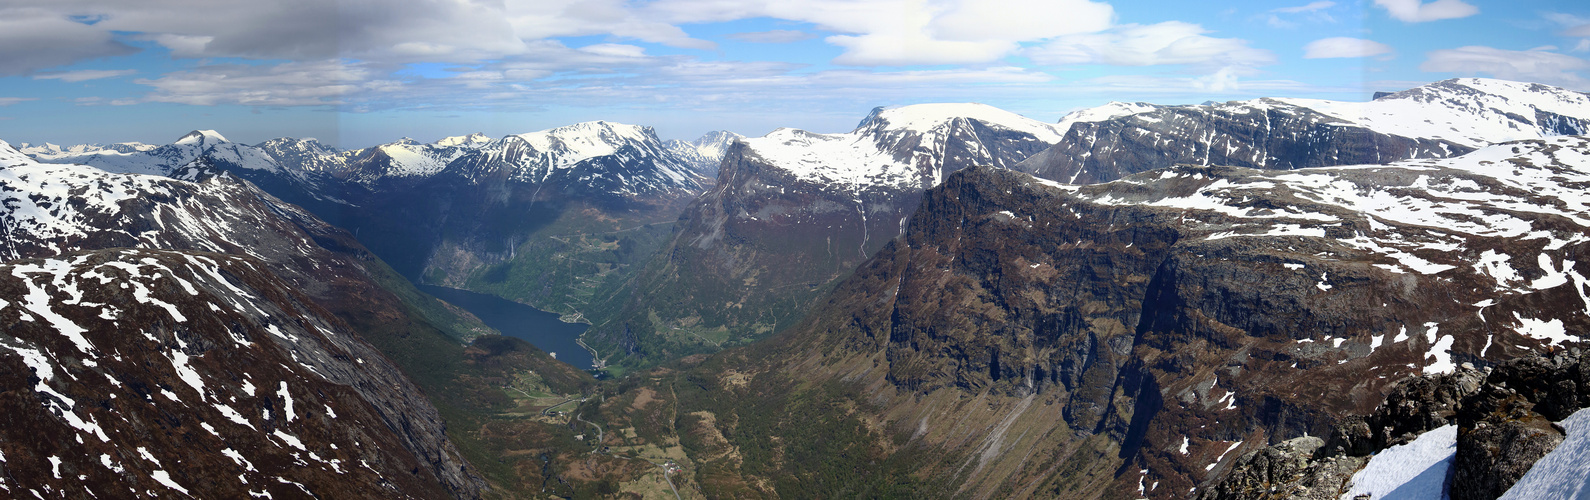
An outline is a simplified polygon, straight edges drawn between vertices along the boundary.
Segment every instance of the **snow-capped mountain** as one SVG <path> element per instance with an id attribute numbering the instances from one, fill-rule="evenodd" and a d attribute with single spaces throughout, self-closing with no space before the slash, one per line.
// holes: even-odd
<path id="1" fill-rule="evenodd" d="M 657 356 L 704 348 L 691 332 L 727 328 L 731 338 L 752 338 L 794 321 L 819 291 L 902 232 L 907 217 L 915 210 L 923 190 L 937 184 L 949 173 L 976 164 L 1009 167 L 1061 139 L 1057 126 L 979 104 L 929 104 L 875 109 L 850 133 L 822 134 L 782 128 L 763 137 L 737 140 L 726 152 L 715 184 L 685 210 L 673 240 L 637 278 L 634 295 L 613 300 L 626 305 L 622 317 L 588 332 L 599 351 Z"/>
<path id="2" fill-rule="evenodd" d="M 29 156 L 47 161 L 60 157 L 71 155 L 81 155 L 101 151 L 114 151 L 120 153 L 131 153 L 151 150 L 159 146 L 135 142 L 108 144 L 91 144 L 68 146 L 64 146 L 48 143 L 33 145 L 26 143 L 14 145 L 14 149 Z"/>
<path id="3" fill-rule="evenodd" d="M 982 104 L 922 104 L 895 108 L 876 108 L 852 132 L 844 134 L 818 134 L 796 129 L 780 129 L 760 138 L 746 139 L 747 152 L 803 181 L 856 188 L 924 189 L 938 184 L 947 173 L 972 165 L 982 164 L 1009 167 L 1046 146 L 1061 140 L 1061 130 L 1056 126 Z"/>
<path id="4" fill-rule="evenodd" d="M 470 146 L 479 146 L 491 142 L 490 138 L 484 134 L 476 132 L 465 136 L 453 136 L 440 139 L 432 144 L 439 147 Z"/>
<path id="5" fill-rule="evenodd" d="M 1487 79 L 1467 78 L 1438 82 L 1362 103 L 1290 98 L 1270 98 L 1191 106 L 1164 106 L 1116 103 L 1073 113 L 1062 120 L 1067 139 L 1025 161 L 1016 169 L 1053 180 L 1070 183 L 1104 182 L 1134 173 L 1181 163 L 1276 169 L 1391 162 L 1412 158 L 1441 158 L 1459 155 L 1491 143 L 1590 132 L 1590 95 L 1544 85 Z"/>
<path id="6" fill-rule="evenodd" d="M 449 174 L 476 181 L 498 179 L 527 184 L 556 183 L 566 190 L 588 190 L 591 194 L 602 193 L 621 196 L 648 196 L 697 191 L 701 186 L 701 179 L 683 158 L 677 156 L 647 127 L 598 121 L 576 124 L 532 133 L 512 135 L 486 143 L 475 143 L 462 151 L 455 161 L 450 160 Z"/>
<path id="7" fill-rule="evenodd" d="M 106 148 L 74 147 L 52 151 L 37 151 L 33 153 L 37 161 L 89 165 L 109 172 L 132 173 L 169 176 L 184 169 L 208 164 L 218 167 L 235 170 L 252 170 L 280 174 L 282 170 L 276 162 L 257 148 L 228 141 L 225 137 L 212 130 L 196 130 L 185 135 L 171 144 L 153 147 L 141 146 Z"/>
<path id="8" fill-rule="evenodd" d="M 5 412 L 19 418 L 5 429 L 6 454 L 58 458 L 52 461 L 7 462 L 9 485 L 77 492 L 133 484 L 152 492 L 173 490 L 298 493 L 292 481 L 326 491 L 392 491 L 395 495 L 477 495 L 482 483 L 446 437 L 436 410 L 387 358 L 359 336 L 357 331 L 426 333 L 395 293 L 376 283 L 382 267 L 347 234 L 223 172 L 195 182 L 154 175 L 110 173 L 90 166 L 39 163 L 0 141 L 0 257 L 7 281 L 0 282 L 0 324 L 7 324 L 0 361 L 17 365 L 12 388 L 29 388 Z M 177 146 L 226 146 L 204 135 Z M 215 485 L 216 478 L 241 476 L 234 485 Z"/>
<path id="9" fill-rule="evenodd" d="M 481 134 L 451 137 L 428 144 L 409 139 L 356 150 L 340 151 L 311 139 L 275 139 L 253 146 L 230 142 L 214 131 L 195 131 L 168 145 L 153 147 L 39 147 L 28 150 L 41 162 L 86 164 L 109 171 L 200 179 L 223 172 L 250 182 L 279 197 L 360 234 L 374 249 L 407 274 L 416 275 L 429 265 L 442 234 L 452 235 L 464 249 L 452 248 L 448 256 L 467 256 L 468 265 L 443 264 L 463 272 L 500 259 L 471 250 L 482 237 L 490 240 L 489 249 L 526 238 L 521 229 L 544 223 L 522 217 L 536 202 L 555 212 L 568 203 L 583 203 L 616 213 L 646 212 L 650 215 L 621 215 L 613 220 L 641 217 L 641 224 L 673 216 L 677 208 L 662 216 L 648 211 L 692 198 L 701 191 L 703 179 L 688 162 L 667 149 L 651 128 L 607 122 L 589 122 L 492 140 Z M 478 226 L 493 228 L 481 235 Z M 512 255 L 511 249 L 491 254 Z"/>
<path id="10" fill-rule="evenodd" d="M 718 168 L 729 147 L 737 140 L 743 140 L 744 136 L 729 131 L 715 131 L 706 133 L 701 137 L 693 141 L 670 140 L 665 142 L 665 146 L 691 166 L 700 175 L 706 177 L 708 182 L 716 178 Z"/>

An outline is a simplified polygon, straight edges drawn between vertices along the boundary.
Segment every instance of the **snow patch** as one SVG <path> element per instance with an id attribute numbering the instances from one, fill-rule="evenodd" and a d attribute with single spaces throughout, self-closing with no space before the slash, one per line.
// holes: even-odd
<path id="1" fill-rule="evenodd" d="M 1566 439 L 1549 453 L 1534 464 L 1529 471 L 1502 496 L 1500 500 L 1562 500 L 1584 498 L 1590 494 L 1590 408 L 1581 409 L 1559 423 L 1566 431 Z"/>
<path id="2" fill-rule="evenodd" d="M 1444 499 L 1447 474 L 1456 453 L 1457 426 L 1447 425 L 1426 432 L 1410 443 L 1391 447 L 1374 455 L 1366 466 L 1354 475 L 1350 481 L 1351 487 L 1340 499 L 1349 500 L 1365 494 L 1375 499 Z M 1395 491 L 1398 496 L 1387 496 Z"/>

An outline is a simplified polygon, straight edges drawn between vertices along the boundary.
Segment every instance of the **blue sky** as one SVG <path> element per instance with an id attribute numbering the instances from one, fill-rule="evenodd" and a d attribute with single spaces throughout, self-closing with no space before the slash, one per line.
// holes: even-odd
<path id="1" fill-rule="evenodd" d="M 253 143 L 276 137 L 313 137 L 349 149 L 410 137 L 424 141 L 479 131 L 495 137 L 597 119 L 654 126 L 663 138 L 689 139 L 720 128 L 756 137 L 781 126 L 828 132 L 847 131 L 874 106 L 935 102 L 982 102 L 1051 122 L 1069 111 L 1114 100 L 1175 104 L 1275 96 L 1362 100 L 1375 91 L 1396 90 L 1457 76 L 1483 76 L 1545 83 L 1590 92 L 1590 6 L 1581 1 L 1379 0 L 1301 0 L 1294 2 L 1111 2 L 1080 0 L 891 0 L 887 1 L 591 0 L 0 0 L 0 139 L 15 143 L 170 142 L 192 129 L 216 129 L 234 141 Z"/>

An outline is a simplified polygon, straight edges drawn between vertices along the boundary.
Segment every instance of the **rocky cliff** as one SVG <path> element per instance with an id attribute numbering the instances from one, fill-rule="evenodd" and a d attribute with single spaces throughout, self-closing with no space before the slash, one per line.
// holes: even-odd
<path id="1" fill-rule="evenodd" d="M 905 233 L 860 267 L 801 325 L 779 338 L 775 369 L 744 367 L 763 376 L 850 383 L 884 435 L 908 436 L 910 455 L 942 457 L 926 473 L 961 478 L 961 493 L 977 496 L 1108 496 L 1134 490 L 1153 498 L 1179 498 L 1223 474 L 1245 453 L 1306 435 L 1327 436 L 1345 416 L 1371 414 L 1400 378 L 1455 371 L 1460 363 L 1493 363 L 1580 342 L 1590 303 L 1575 263 L 1584 261 L 1590 223 L 1579 185 L 1590 178 L 1590 142 L 1580 136 L 1490 146 L 1456 159 L 1281 172 L 1225 167 L 1177 167 L 1092 186 L 1069 186 L 991 167 L 964 170 L 927 194 Z"/>

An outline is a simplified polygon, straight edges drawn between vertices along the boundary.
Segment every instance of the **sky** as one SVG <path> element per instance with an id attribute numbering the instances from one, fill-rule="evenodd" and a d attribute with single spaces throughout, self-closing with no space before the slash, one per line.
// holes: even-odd
<path id="1" fill-rule="evenodd" d="M 214 129 L 234 141 L 252 144 L 276 137 L 312 137 L 341 148 L 365 147 L 409 137 L 425 142 L 477 132 L 496 137 L 597 120 L 652 126 L 663 139 L 692 139 L 716 129 L 757 137 L 784 126 L 825 133 L 850 131 L 873 107 L 932 102 L 980 102 L 1053 123 L 1072 110 L 1118 101 L 1182 104 L 1276 96 L 1355 100 L 1453 77 L 1477 76 L 1536 82 L 1590 92 L 1590 2 L 1554 0 L 1335 0 L 1192 2 L 1182 1 L 996 0 L 0 0 L 0 139 L 13 143 L 170 143 L 194 129 Z"/>

